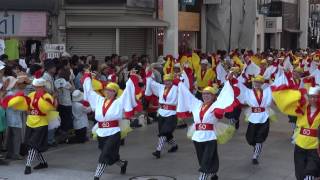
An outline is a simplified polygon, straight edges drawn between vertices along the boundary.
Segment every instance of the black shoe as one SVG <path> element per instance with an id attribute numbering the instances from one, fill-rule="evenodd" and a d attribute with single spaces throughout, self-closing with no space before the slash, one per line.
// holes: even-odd
<path id="1" fill-rule="evenodd" d="M 127 164 L 128 166 L 128 161 L 124 160 L 122 162 L 124 163 L 121 168 L 121 174 L 126 174 Z"/>
<path id="2" fill-rule="evenodd" d="M 252 164 L 256 165 L 260 164 L 259 163 L 257 159 L 252 159 Z"/>
<path id="3" fill-rule="evenodd" d="M 35 170 L 48 168 L 48 164 L 46 163 L 41 163 L 39 164 L 33 168 Z"/>
<path id="4" fill-rule="evenodd" d="M 156 151 L 151 154 L 156 157 L 158 160 L 160 157 L 160 151 Z"/>
<path id="5" fill-rule="evenodd" d="M 177 151 L 178 149 L 178 145 L 176 145 L 172 147 L 168 150 L 168 153 L 173 153 Z"/>
<path id="6" fill-rule="evenodd" d="M 216 175 L 215 175 L 211 177 L 211 180 L 218 180 L 218 176 Z"/>
<path id="7" fill-rule="evenodd" d="M 30 166 L 26 166 L 25 169 L 24 174 L 26 175 L 31 174 L 31 167 Z"/>
<path id="8" fill-rule="evenodd" d="M 99 180 L 99 177 L 94 177 L 94 180 Z"/>

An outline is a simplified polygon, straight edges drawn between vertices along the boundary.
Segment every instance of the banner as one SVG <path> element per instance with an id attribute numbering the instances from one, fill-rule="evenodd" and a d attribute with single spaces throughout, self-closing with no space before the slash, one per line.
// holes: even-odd
<path id="1" fill-rule="evenodd" d="M 46 55 L 46 57 L 51 59 L 54 58 L 59 58 L 62 54 L 63 53 L 66 51 L 66 47 L 65 44 L 45 44 L 44 48 Z"/>
<path id="2" fill-rule="evenodd" d="M 10 11 L 6 12 L 0 11 L 0 37 L 2 36 L 6 37 L 6 36 L 35 37 L 46 37 L 47 35 L 47 13 L 43 12 L 22 12 Z"/>

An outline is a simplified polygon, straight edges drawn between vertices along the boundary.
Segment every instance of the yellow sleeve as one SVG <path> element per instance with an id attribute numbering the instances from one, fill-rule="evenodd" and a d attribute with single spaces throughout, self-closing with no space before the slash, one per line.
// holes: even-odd
<path id="1" fill-rule="evenodd" d="M 244 65 L 241 60 L 238 56 L 233 56 L 233 58 L 232 58 L 235 64 L 237 64 L 240 68 L 242 70 L 244 66 Z"/>
<path id="2" fill-rule="evenodd" d="M 208 70 L 210 73 L 210 80 L 214 81 L 216 78 L 216 73 L 212 70 L 214 69 L 210 69 Z"/>
<path id="3" fill-rule="evenodd" d="M 10 99 L 7 100 L 7 107 L 10 108 L 21 111 L 27 111 L 29 108 L 28 97 L 27 97 L 20 95 L 16 95 L 12 97 L 6 97 Z M 5 99 L 4 101 L 6 101 Z"/>
<path id="4" fill-rule="evenodd" d="M 103 83 L 100 81 L 94 78 L 92 80 L 92 88 L 94 91 L 98 91 L 103 89 L 104 87 L 103 88 Z"/>
<path id="5" fill-rule="evenodd" d="M 282 113 L 294 116 L 299 116 L 303 115 L 304 111 L 303 113 L 304 106 L 306 105 L 306 100 L 304 96 L 304 94 L 305 94 L 303 90 L 292 89 L 284 88 L 279 87 L 279 88 L 273 90 L 272 94 L 274 102 Z"/>
<path id="6" fill-rule="evenodd" d="M 198 72 L 200 69 L 200 58 L 196 53 L 192 53 L 192 65 L 194 69 L 195 72 Z"/>
<path id="7" fill-rule="evenodd" d="M 30 93 L 29 92 L 28 97 L 31 98 L 34 96 L 35 92 L 35 91 Z"/>
<path id="8" fill-rule="evenodd" d="M 43 95 L 43 98 L 40 98 L 38 106 L 40 111 L 47 114 L 48 112 L 56 110 L 55 106 L 54 105 L 54 98 L 49 94 L 47 93 Z"/>

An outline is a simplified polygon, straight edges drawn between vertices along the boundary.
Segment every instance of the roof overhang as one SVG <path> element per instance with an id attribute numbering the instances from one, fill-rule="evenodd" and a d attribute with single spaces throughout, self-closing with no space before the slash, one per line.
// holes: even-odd
<path id="1" fill-rule="evenodd" d="M 126 15 L 120 16 L 97 16 L 91 15 L 93 16 L 67 16 L 66 21 L 66 27 L 69 28 L 112 28 L 116 27 L 123 28 L 143 28 L 162 27 L 168 27 L 169 23 L 166 22 L 161 20 L 155 19 L 150 16 L 130 16 Z"/>

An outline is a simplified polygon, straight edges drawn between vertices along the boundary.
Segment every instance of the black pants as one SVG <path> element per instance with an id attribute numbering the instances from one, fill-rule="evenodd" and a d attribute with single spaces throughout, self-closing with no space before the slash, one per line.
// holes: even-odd
<path id="1" fill-rule="evenodd" d="M 249 145 L 255 146 L 257 142 L 258 143 L 263 143 L 266 139 L 268 137 L 269 129 L 269 120 L 268 120 L 264 123 L 260 123 L 254 124 L 249 122 L 246 134 L 246 139 Z"/>
<path id="2" fill-rule="evenodd" d="M 27 126 L 26 128 L 25 137 L 25 145 L 26 145 L 28 149 L 36 149 L 37 151 L 42 152 L 46 151 L 48 148 L 48 126 L 44 126 L 35 128 L 32 128 Z"/>
<path id="3" fill-rule="evenodd" d="M 61 124 L 60 128 L 65 132 L 69 131 L 69 130 L 73 129 L 73 119 L 72 110 L 72 106 L 66 106 L 60 105 L 58 106 L 58 110 L 61 120 Z"/>
<path id="4" fill-rule="evenodd" d="M 233 119 L 232 118 L 236 120 L 236 129 L 240 128 L 239 127 L 239 122 L 240 116 L 242 111 L 240 106 L 237 106 L 233 111 L 229 113 L 225 113 L 225 117 L 229 119 Z"/>
<path id="5" fill-rule="evenodd" d="M 219 160 L 218 156 L 217 141 L 215 140 L 211 140 L 213 141 L 199 142 L 195 142 L 194 140 L 194 144 L 196 151 L 198 160 L 200 167 L 199 171 L 203 173 L 208 173 L 213 174 L 217 173 L 217 172 L 219 168 Z"/>
<path id="6" fill-rule="evenodd" d="M 99 163 L 107 164 L 108 165 L 112 165 L 118 161 L 120 160 L 119 149 L 120 149 L 121 139 L 120 132 L 110 136 L 104 137 L 99 137 L 98 135 L 98 146 L 101 151 L 101 153 L 99 159 Z"/>
<path id="7" fill-rule="evenodd" d="M 313 176 L 317 177 L 320 176 L 320 159 L 317 153 L 317 151 L 316 149 L 312 150 L 309 150 L 303 149 L 296 145 L 295 148 L 294 153 L 295 173 L 297 180 L 302 180 L 306 177 L 304 176 Z"/>
<path id="8" fill-rule="evenodd" d="M 75 136 L 70 138 L 69 141 L 69 143 L 82 143 L 86 142 L 87 138 L 87 128 L 86 127 L 79 129 L 75 130 Z"/>
<path id="9" fill-rule="evenodd" d="M 171 116 L 167 117 L 162 117 L 160 114 L 158 117 L 158 121 L 159 137 L 162 136 L 166 136 L 168 142 L 169 141 L 172 139 L 173 139 L 173 133 L 176 128 L 177 124 L 177 119 L 176 115 Z"/>

